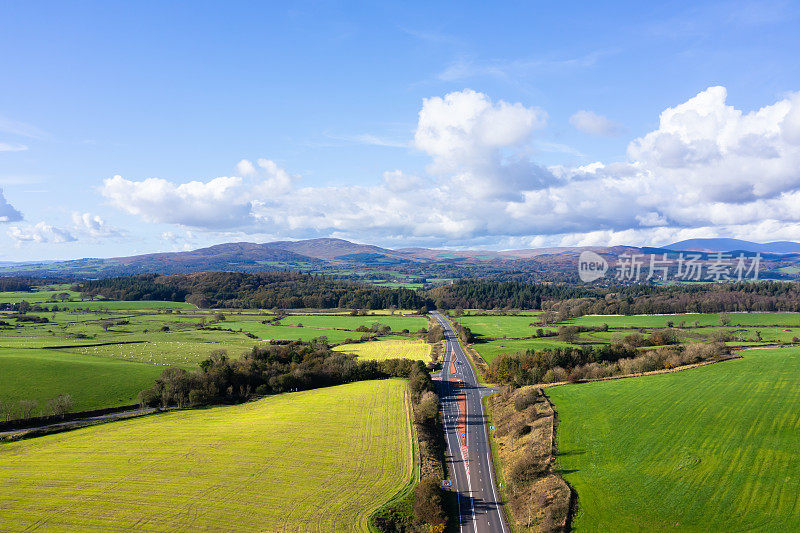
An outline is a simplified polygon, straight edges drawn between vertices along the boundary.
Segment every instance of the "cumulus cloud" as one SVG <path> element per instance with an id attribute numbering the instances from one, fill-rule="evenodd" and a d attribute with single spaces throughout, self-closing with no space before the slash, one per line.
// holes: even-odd
<path id="1" fill-rule="evenodd" d="M 13 239 L 18 246 L 24 243 L 30 242 L 43 243 L 55 243 L 72 242 L 78 240 L 68 231 L 48 224 L 43 221 L 33 225 L 15 226 L 8 227 L 7 235 Z"/>
<path id="2" fill-rule="evenodd" d="M 133 181 L 117 175 L 104 181 L 100 189 L 101 194 L 114 206 L 130 214 L 139 216 L 148 222 L 169 223 L 206 229 L 222 230 L 249 226 L 254 222 L 253 209 L 255 205 L 266 205 L 290 191 L 296 178 L 269 159 L 259 159 L 254 163 L 248 160 L 242 160 L 235 166 L 238 176 L 220 177 L 205 181 L 192 181 L 180 184 L 158 178 L 150 178 L 140 181 Z"/>
<path id="3" fill-rule="evenodd" d="M 552 245 L 601 244 L 649 244 L 724 232 L 730 236 L 771 235 L 764 228 L 782 227 L 781 238 L 800 239 L 800 109 L 800 96 L 793 94 L 761 109 L 745 112 L 728 105 L 724 87 L 711 87 L 685 102 L 662 111 L 657 129 L 629 143 L 627 161 L 597 162 L 577 167 L 561 166 L 542 167 L 531 160 L 535 132 L 546 125 L 546 113 L 532 106 L 491 100 L 486 94 L 465 90 L 423 100 L 412 146 L 430 157 L 426 175 L 416 176 L 400 170 L 387 171 L 372 186 L 300 187 L 298 179 L 269 159 L 243 160 L 236 166 L 236 176 L 177 184 L 156 178 L 136 182 L 117 176 L 105 181 L 102 192 L 112 204 L 145 220 L 213 230 L 232 230 L 300 237 L 334 235 L 383 242 L 465 245 L 489 243 Z"/>
<path id="4" fill-rule="evenodd" d="M 17 221 L 22 220 L 22 214 L 16 209 L 7 201 L 5 197 L 2 189 L 0 189 L 0 223 L 5 222 L 13 222 Z"/>
<path id="5" fill-rule="evenodd" d="M 102 217 L 86 212 L 84 213 L 72 212 L 73 229 L 78 233 L 86 235 L 94 239 L 99 239 L 103 238 L 116 237 L 123 235 L 122 231 L 107 224 Z"/>
<path id="6" fill-rule="evenodd" d="M 218 177 L 207 182 L 195 181 L 179 184 L 158 178 L 149 178 L 142 181 L 132 181 L 117 175 L 112 178 L 104 180 L 100 193 L 113 205 L 130 214 L 137 215 L 149 222 L 171 223 L 213 229 L 222 229 L 244 225 L 251 221 L 251 204 L 248 191 L 242 177 Z"/>
<path id="7" fill-rule="evenodd" d="M 581 132 L 596 136 L 607 137 L 619 136 L 622 132 L 621 126 L 606 117 L 587 110 L 579 110 L 570 117 L 570 124 Z"/>
<path id="8" fill-rule="evenodd" d="M 541 188 L 548 182 L 549 174 L 523 156 L 524 152 L 514 152 L 529 141 L 534 130 L 544 127 L 547 117 L 545 112 L 536 108 L 500 101 L 494 104 L 485 94 L 468 90 L 450 93 L 445 96 L 424 99 L 414 139 L 415 147 L 431 156 L 432 161 L 428 168 L 433 175 L 451 175 L 454 184 L 462 188 L 464 193 L 483 198 L 518 198 L 520 191 Z"/>

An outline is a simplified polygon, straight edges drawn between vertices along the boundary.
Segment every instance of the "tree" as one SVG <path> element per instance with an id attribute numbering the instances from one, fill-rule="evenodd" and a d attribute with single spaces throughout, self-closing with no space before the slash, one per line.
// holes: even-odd
<path id="1" fill-rule="evenodd" d="M 108 331 L 109 328 L 113 325 L 113 321 L 111 320 L 102 320 L 98 323 L 103 329 L 104 331 Z"/>
<path id="2" fill-rule="evenodd" d="M 719 321 L 721 325 L 726 326 L 730 325 L 731 321 L 731 317 L 730 316 L 727 312 L 722 312 L 719 317 Z"/>
<path id="3" fill-rule="evenodd" d="M 577 340 L 578 336 L 578 328 L 574 326 L 562 326 L 558 328 L 558 336 L 561 341 L 569 343 L 573 343 Z"/>
<path id="4" fill-rule="evenodd" d="M 414 491 L 414 500 L 413 505 L 414 515 L 417 520 L 431 526 L 438 526 L 442 524 L 446 524 L 446 515 L 444 509 L 444 500 L 441 487 L 437 478 L 430 476 L 420 481 Z"/>
<path id="5" fill-rule="evenodd" d="M 73 410 L 73 400 L 69 394 L 61 394 L 47 402 L 50 410 L 53 415 L 62 417 Z"/>
<path id="6" fill-rule="evenodd" d="M 428 331 L 426 335 L 426 339 L 429 344 L 434 344 L 443 340 L 443 329 L 441 325 L 435 323 Z"/>
<path id="7" fill-rule="evenodd" d="M 34 400 L 22 400 L 18 402 L 20 414 L 20 418 L 25 419 L 32 418 L 34 412 L 38 406 L 38 402 Z"/>

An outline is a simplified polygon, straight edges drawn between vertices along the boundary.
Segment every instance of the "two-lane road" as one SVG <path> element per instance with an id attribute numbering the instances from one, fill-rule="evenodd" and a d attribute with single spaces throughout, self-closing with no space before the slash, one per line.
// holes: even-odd
<path id="1" fill-rule="evenodd" d="M 441 395 L 448 454 L 448 465 L 453 491 L 458 494 L 459 506 L 459 531 L 467 533 L 507 533 L 503 507 L 497 494 L 485 417 L 481 398 L 496 391 L 479 385 L 476 376 L 459 343 L 456 335 L 449 322 L 437 312 L 431 312 L 432 316 L 443 326 L 446 347 L 441 374 Z"/>

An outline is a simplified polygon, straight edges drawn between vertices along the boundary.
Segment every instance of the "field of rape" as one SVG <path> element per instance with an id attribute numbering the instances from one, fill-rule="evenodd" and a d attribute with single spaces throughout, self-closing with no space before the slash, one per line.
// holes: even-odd
<path id="1" fill-rule="evenodd" d="M 166 413 L 0 445 L 0 530 L 7 532 L 40 531 L 366 531 L 369 514 L 405 487 L 413 475 L 413 449 L 405 381 L 396 379 L 363 382 L 274 396 L 242 405 Z"/>

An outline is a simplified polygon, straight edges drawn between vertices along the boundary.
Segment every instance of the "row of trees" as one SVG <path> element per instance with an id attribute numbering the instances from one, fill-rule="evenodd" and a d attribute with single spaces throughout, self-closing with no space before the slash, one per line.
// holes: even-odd
<path id="1" fill-rule="evenodd" d="M 415 374 L 424 373 L 427 377 L 427 370 L 423 362 L 400 359 L 377 361 L 359 361 L 353 355 L 332 351 L 323 337 L 310 342 L 295 341 L 258 347 L 236 359 L 230 359 L 224 351 L 217 351 L 208 359 L 200 363 L 200 368 L 194 372 L 175 367 L 166 368 L 152 387 L 141 392 L 139 398 L 143 405 L 167 407 L 173 405 L 181 407 L 223 403 L 237 403 L 262 395 L 317 388 L 362 380 L 396 377 L 413 378 Z"/>
<path id="2" fill-rule="evenodd" d="M 38 416 L 63 416 L 73 411 L 74 407 L 74 403 L 72 397 L 68 394 L 62 394 L 50 399 L 42 406 L 35 400 L 20 400 L 16 402 L 4 402 L 0 401 L 0 420 L 7 421 L 22 419 L 26 420 Z"/>
<path id="3" fill-rule="evenodd" d="M 619 314 L 624 315 L 643 314 L 704 313 L 746 311 L 785 311 L 800 312 L 800 282 L 769 281 L 667 286 L 635 285 L 606 288 L 569 285 L 562 283 L 529 283 L 482 280 L 461 280 L 456 283 L 431 290 L 429 295 L 440 309 L 478 308 L 483 309 L 541 309 L 545 311 L 541 319 L 544 324 L 554 323 L 568 318 L 591 314 Z"/>
<path id="4" fill-rule="evenodd" d="M 433 303 L 426 295 L 410 289 L 381 287 L 334 279 L 323 276 L 291 272 L 238 273 L 231 272 L 210 272 L 206 273 L 161 276 L 149 274 L 89 281 L 72 287 L 88 297 L 100 296 L 116 300 L 153 300 L 186 301 L 201 307 L 258 308 L 273 308 L 292 309 L 301 308 L 408 309 L 433 308 Z"/>
<path id="5" fill-rule="evenodd" d="M 716 342 L 663 346 L 645 351 L 638 351 L 637 347 L 649 344 L 639 335 L 633 334 L 620 341 L 600 347 L 559 348 L 542 350 L 526 350 L 498 356 L 488 365 L 487 377 L 490 381 L 515 387 L 537 384 L 600 378 L 674 368 L 730 355 L 730 350 L 724 343 Z"/>

